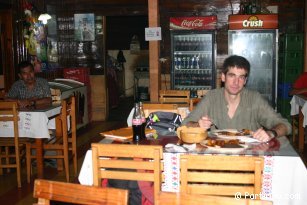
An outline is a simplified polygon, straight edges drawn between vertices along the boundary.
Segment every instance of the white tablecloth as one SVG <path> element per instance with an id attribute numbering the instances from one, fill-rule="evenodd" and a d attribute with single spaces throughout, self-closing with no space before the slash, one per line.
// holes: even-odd
<path id="1" fill-rule="evenodd" d="M 303 124 L 304 128 L 307 124 L 307 104 L 305 99 L 299 96 L 295 95 L 294 95 L 291 100 L 290 102 L 291 106 L 291 110 L 290 114 L 292 115 L 296 115 L 299 114 L 299 107 L 303 107 L 302 108 L 301 110 L 304 117 Z"/>
<path id="2" fill-rule="evenodd" d="M 19 128 L 19 137 L 40 138 L 50 138 L 49 129 L 54 129 L 55 127 L 54 118 L 51 120 L 48 119 L 60 113 L 61 109 L 61 106 L 55 106 L 45 110 L 39 111 L 20 111 L 19 113 L 19 117 L 20 119 L 18 124 Z M 0 122 L 0 137 L 12 137 L 13 135 L 13 123 L 11 122 Z"/>

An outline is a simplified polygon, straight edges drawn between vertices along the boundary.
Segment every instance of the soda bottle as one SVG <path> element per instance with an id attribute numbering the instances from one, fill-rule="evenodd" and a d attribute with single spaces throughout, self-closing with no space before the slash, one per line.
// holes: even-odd
<path id="1" fill-rule="evenodd" d="M 135 103 L 134 110 L 134 112 L 132 120 L 133 136 L 133 141 L 137 142 L 141 140 L 142 138 L 142 117 L 140 108 L 139 103 Z"/>
<path id="2" fill-rule="evenodd" d="M 146 128 L 146 120 L 144 111 L 142 102 L 139 103 L 140 107 L 141 114 L 142 124 L 142 139 L 146 139 L 145 126 Z"/>

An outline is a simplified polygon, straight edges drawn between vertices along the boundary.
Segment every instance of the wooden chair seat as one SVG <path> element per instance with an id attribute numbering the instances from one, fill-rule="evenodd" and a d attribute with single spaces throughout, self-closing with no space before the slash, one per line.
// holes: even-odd
<path id="1" fill-rule="evenodd" d="M 111 204 L 124 205 L 128 205 L 128 190 L 111 188 L 106 188 L 91 186 L 86 186 L 78 184 L 69 183 L 52 181 L 48 180 L 35 180 L 34 188 L 33 197 L 38 199 L 37 205 L 49 205 L 51 201 L 64 202 L 72 204 L 80 204 L 103 205 Z"/>
<path id="2" fill-rule="evenodd" d="M 49 153 L 46 151 L 52 151 L 56 154 L 49 155 L 45 154 L 44 157 L 46 159 L 59 159 L 62 161 L 58 161 L 58 170 L 62 170 L 62 162 L 64 162 L 64 166 L 66 178 L 66 180 L 68 183 L 70 178 L 69 167 L 69 161 L 72 157 L 73 161 L 75 175 L 77 175 L 77 158 L 76 135 L 76 117 L 75 98 L 76 97 L 72 96 L 68 98 L 61 101 L 61 105 L 62 107 L 60 115 L 56 119 L 56 132 L 55 137 L 44 141 L 43 147 L 43 151 Z M 36 143 L 27 143 L 27 150 L 28 158 L 27 156 L 28 163 L 27 170 L 31 173 L 31 159 L 34 159 L 36 156 L 31 155 L 32 149 L 36 149 Z"/>
<path id="3" fill-rule="evenodd" d="M 174 193 L 166 192 L 160 192 L 158 196 L 157 202 L 156 205 L 165 205 L 163 204 L 172 205 L 198 205 L 202 204 L 209 205 L 258 205 L 273 205 L 273 202 L 269 201 L 262 200 L 248 199 L 244 199 L 242 196 L 242 199 L 238 199 L 233 197 L 213 196 L 196 194 L 194 194 Z"/>
<path id="4" fill-rule="evenodd" d="M 18 187 L 21 187 L 21 160 L 26 156 L 25 140 L 20 140 L 19 136 L 18 123 L 19 119 L 18 112 L 18 107 L 17 102 L 8 102 L 2 101 L 0 104 L 0 122 L 8 123 L 13 125 L 12 129 L 14 129 L 14 136 L 7 138 L 0 138 L 0 174 L 3 174 L 3 169 L 5 168 L 9 170 L 12 168 L 16 168 L 17 177 L 17 181 Z"/>
<path id="5" fill-rule="evenodd" d="M 150 145 L 136 145 L 114 144 L 108 144 L 92 143 L 93 174 L 94 186 L 101 186 L 101 179 L 112 179 L 129 180 L 142 181 L 153 182 L 154 190 L 154 197 L 156 200 L 156 195 L 160 192 L 162 173 L 161 175 L 162 165 L 161 163 L 163 151 L 162 146 Z"/>
<path id="6" fill-rule="evenodd" d="M 181 192 L 189 194 L 202 194 L 213 195 L 234 196 L 236 192 L 255 194 L 260 194 L 262 181 L 263 162 L 263 158 L 259 157 L 245 156 L 218 156 L 196 155 L 181 155 L 180 163 L 181 173 Z"/>

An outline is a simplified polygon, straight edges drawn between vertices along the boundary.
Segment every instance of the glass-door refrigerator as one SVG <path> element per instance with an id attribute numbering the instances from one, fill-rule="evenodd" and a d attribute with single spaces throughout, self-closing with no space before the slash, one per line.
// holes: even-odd
<path id="1" fill-rule="evenodd" d="M 277 98 L 277 74 L 278 52 L 278 16 L 273 14 L 271 15 L 230 15 L 229 18 L 228 45 L 228 51 L 229 55 L 239 55 L 244 57 L 251 63 L 251 70 L 246 87 L 259 91 L 263 97 L 267 99 L 274 108 L 276 108 Z"/>
<path id="2" fill-rule="evenodd" d="M 216 68 L 215 64 L 216 52 L 216 22 L 217 20 L 216 16 L 206 16 L 202 17 L 174 17 L 170 18 L 171 48 L 172 67 L 171 68 L 171 88 L 178 90 L 191 90 L 191 97 L 196 97 L 197 90 L 207 90 L 215 88 Z"/>

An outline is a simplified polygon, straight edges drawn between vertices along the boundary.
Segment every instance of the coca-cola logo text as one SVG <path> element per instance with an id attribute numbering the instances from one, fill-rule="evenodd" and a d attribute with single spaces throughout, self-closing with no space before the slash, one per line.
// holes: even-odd
<path id="1" fill-rule="evenodd" d="M 183 20 L 181 24 L 182 27 L 202 27 L 203 25 L 203 20 L 199 19 L 196 19 L 191 21 L 187 20 Z"/>
<path id="2" fill-rule="evenodd" d="M 263 27 L 263 21 L 259 19 L 255 16 L 251 16 L 248 20 L 244 20 L 242 23 L 243 27 Z"/>

